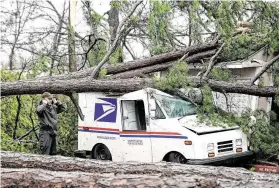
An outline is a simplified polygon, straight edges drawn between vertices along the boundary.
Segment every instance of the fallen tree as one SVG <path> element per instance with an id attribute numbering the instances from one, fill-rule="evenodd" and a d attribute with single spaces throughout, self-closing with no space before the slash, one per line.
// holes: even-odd
<path id="1" fill-rule="evenodd" d="M 218 44 L 214 43 L 207 43 L 209 44 L 191 46 L 187 48 L 178 51 L 174 51 L 165 53 L 142 59 L 139 59 L 120 64 L 115 66 L 116 65 L 106 65 L 102 68 L 105 68 L 107 72 L 108 75 L 113 74 L 115 74 L 131 70 L 139 69 L 140 68 L 154 65 L 158 64 L 162 64 L 177 60 L 184 56 L 184 55 L 188 53 L 189 57 L 193 55 L 201 53 L 205 55 L 205 57 L 208 57 L 208 53 L 205 54 L 201 52 L 203 52 L 215 50 L 218 46 Z M 58 80 L 79 79 L 89 77 L 92 73 L 95 67 L 94 67 L 84 70 L 67 74 L 59 75 L 55 75 L 50 77 L 46 76 L 37 78 L 41 80 L 44 79 L 48 79 L 50 78 L 54 80 L 60 79 Z M 190 64 L 198 60 L 197 58 L 193 58 L 193 62 L 190 58 Z M 203 58 L 203 56 L 199 54 L 198 58 Z"/>
<path id="2" fill-rule="evenodd" d="M 1 180 L 1 187 L 47 187 L 51 186 L 70 187 L 87 187 L 104 186 L 113 187 L 111 186 L 124 187 L 130 186 L 139 187 L 168 187 L 172 186 L 177 187 L 264 187 L 275 187 L 279 184 L 278 175 L 268 174 L 262 174 L 253 172 L 240 168 L 217 167 L 209 166 L 186 165 L 167 163 L 124 163 L 106 162 L 87 159 L 74 158 L 58 156 L 45 156 L 41 155 L 2 151 L 1 154 L 1 165 L 2 169 Z"/>
<path id="3" fill-rule="evenodd" d="M 104 68 L 107 70 L 107 80 L 95 80 L 90 77 L 91 73 L 94 67 L 86 70 L 68 74 L 66 75 L 60 75 L 49 77 L 42 77 L 38 79 L 30 80 L 23 80 L 12 82 L 1 82 L 1 96 L 32 94 L 40 94 L 46 91 L 56 94 L 62 94 L 71 95 L 76 92 L 90 92 L 94 91 L 107 92 L 128 92 L 133 91 L 147 87 L 156 87 L 152 79 L 135 79 L 131 80 L 131 78 L 138 77 L 147 77 L 144 75 L 151 73 L 166 70 L 173 66 L 180 58 L 185 57 L 185 61 L 189 63 L 194 63 L 217 54 L 216 49 L 219 45 L 215 43 L 211 43 L 202 45 L 189 47 L 181 51 L 177 51 L 166 53 L 143 59 L 132 61 L 115 66 L 109 65 Z M 264 87 L 252 86 L 248 83 L 244 84 L 225 82 L 196 77 L 189 78 L 192 87 L 201 87 L 208 83 L 212 90 L 227 93 L 238 93 L 266 97 L 272 97 L 279 93 L 279 87 Z"/>
<path id="4" fill-rule="evenodd" d="M 44 92 L 44 91 L 48 91 L 54 94 L 69 94 L 75 92 L 91 92 L 95 91 L 104 92 L 128 92 L 138 90 L 147 87 L 151 87 L 156 88 L 156 85 L 153 80 L 148 78 L 144 79 L 136 78 L 138 79 L 128 79 L 106 80 L 92 80 L 89 78 L 83 78 L 85 79 L 57 80 L 48 79 L 40 80 L 23 80 L 12 82 L 1 82 L 1 95 L 4 96 L 14 95 L 35 94 L 40 94 Z M 266 86 L 264 87 L 252 86 L 245 84 L 233 83 L 222 81 L 216 81 L 211 79 L 201 80 L 200 77 L 191 77 L 190 80 L 191 86 L 196 87 L 201 87 L 206 84 L 207 84 L 215 91 L 230 93 L 239 93 L 264 97 L 271 97 L 279 93 L 279 88 Z"/>
<path id="5" fill-rule="evenodd" d="M 124 72 L 114 74 L 111 78 L 115 79 L 116 78 L 132 78 L 137 76 L 141 76 L 144 74 L 152 73 L 154 72 L 163 71 L 168 69 L 172 67 L 177 61 L 175 62 L 171 62 L 163 63 L 147 66 L 140 68 L 135 69 L 126 71 Z M 188 63 L 192 63 L 200 61 L 201 59 L 209 57 L 215 54 L 216 52 L 216 50 L 211 50 L 203 52 L 195 54 L 194 54 L 184 59 L 184 61 Z"/>

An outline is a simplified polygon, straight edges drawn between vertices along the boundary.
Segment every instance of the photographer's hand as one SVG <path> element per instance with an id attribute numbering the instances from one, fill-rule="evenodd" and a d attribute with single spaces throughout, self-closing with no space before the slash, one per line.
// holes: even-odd
<path id="1" fill-rule="evenodd" d="M 47 104 L 48 103 L 48 99 L 46 98 L 41 101 L 45 104 Z"/>
<path id="2" fill-rule="evenodd" d="M 58 100 L 57 102 L 56 98 L 53 98 L 53 104 L 57 104 Z"/>

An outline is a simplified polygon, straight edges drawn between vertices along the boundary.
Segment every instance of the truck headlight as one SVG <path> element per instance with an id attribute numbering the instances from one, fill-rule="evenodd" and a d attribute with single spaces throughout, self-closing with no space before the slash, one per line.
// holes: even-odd
<path id="1" fill-rule="evenodd" d="M 242 144 L 242 139 L 236 139 L 236 146 L 241 146 Z"/>
<path id="2" fill-rule="evenodd" d="M 207 146 L 207 151 L 211 151 L 214 150 L 214 144 L 213 143 L 209 143 Z"/>

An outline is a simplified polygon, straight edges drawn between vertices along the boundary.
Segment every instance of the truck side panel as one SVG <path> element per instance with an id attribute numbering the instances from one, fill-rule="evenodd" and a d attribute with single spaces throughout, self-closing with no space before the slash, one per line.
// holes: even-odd
<path id="1" fill-rule="evenodd" d="M 119 152 L 120 138 L 119 131 L 121 123 L 120 109 L 119 102 L 116 98 L 110 98 L 106 97 L 101 93 L 80 93 L 79 96 L 79 103 L 81 106 L 82 111 L 85 116 L 84 122 L 79 119 L 78 132 L 78 150 L 84 150 L 91 151 L 96 144 L 100 143 L 106 145 L 110 151 L 114 161 L 122 161 L 122 156 L 120 150 Z"/>

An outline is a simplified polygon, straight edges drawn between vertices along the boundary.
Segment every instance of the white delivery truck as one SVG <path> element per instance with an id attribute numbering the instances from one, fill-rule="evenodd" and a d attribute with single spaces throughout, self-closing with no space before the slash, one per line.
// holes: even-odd
<path id="1" fill-rule="evenodd" d="M 246 135 L 237 126 L 228 128 L 215 127 L 198 122 L 196 111 L 196 106 L 189 102 L 177 98 L 161 91 L 151 88 L 147 88 L 116 97 L 107 97 L 101 93 L 79 93 L 79 103 L 85 116 L 84 122 L 79 119 L 78 132 L 78 149 L 75 156 L 85 157 L 90 154 L 93 159 L 118 161 L 119 162 L 133 161 L 142 162 L 158 162 L 163 161 L 193 164 L 206 164 L 225 161 L 229 159 L 238 159 L 250 156 L 252 153 L 249 149 Z"/>

